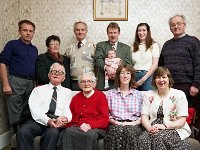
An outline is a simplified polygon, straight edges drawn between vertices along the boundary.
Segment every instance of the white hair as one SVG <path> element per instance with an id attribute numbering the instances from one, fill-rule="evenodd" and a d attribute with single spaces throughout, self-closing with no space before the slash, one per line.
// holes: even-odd
<path id="1" fill-rule="evenodd" d="M 90 76 L 92 81 L 95 82 L 96 82 L 97 78 L 95 76 L 93 72 L 88 72 L 84 73 L 78 77 L 78 82 L 80 83 L 82 77 L 85 76 Z"/>
<path id="2" fill-rule="evenodd" d="M 171 20 L 176 17 L 181 17 L 183 19 L 183 23 L 187 24 L 186 23 L 186 19 L 184 15 L 181 14 L 177 14 L 169 18 L 169 22 L 168 20 L 169 26 L 171 24 Z"/>

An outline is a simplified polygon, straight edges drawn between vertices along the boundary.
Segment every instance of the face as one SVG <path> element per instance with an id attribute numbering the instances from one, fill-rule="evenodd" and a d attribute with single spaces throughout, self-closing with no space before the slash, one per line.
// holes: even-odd
<path id="1" fill-rule="evenodd" d="M 119 29 L 113 28 L 108 28 L 108 33 L 107 33 L 109 41 L 112 43 L 113 43 L 117 42 L 120 34 L 118 30 Z"/>
<path id="2" fill-rule="evenodd" d="M 82 75 L 79 85 L 80 87 L 84 93 L 88 93 L 92 91 L 95 86 L 95 83 L 96 82 L 92 81 L 92 77 L 89 75 L 84 75 L 83 77 Z"/>
<path id="3" fill-rule="evenodd" d="M 116 56 L 116 55 L 115 51 L 108 51 L 108 58 L 111 59 L 115 58 Z"/>
<path id="4" fill-rule="evenodd" d="M 62 81 L 63 82 L 65 78 L 65 76 L 63 70 L 65 68 L 61 67 L 63 66 L 57 65 L 53 67 L 51 71 L 48 75 L 51 83 L 52 84 L 55 86 L 60 85 Z"/>
<path id="5" fill-rule="evenodd" d="M 29 44 L 31 41 L 35 33 L 33 26 L 25 23 L 24 22 L 21 26 L 21 30 L 20 28 L 19 33 L 21 37 L 21 39 L 24 43 Z"/>
<path id="6" fill-rule="evenodd" d="M 181 36 L 184 32 L 185 34 L 185 30 L 186 26 L 184 22 L 183 21 L 182 17 L 178 16 L 177 16 L 173 18 L 172 17 L 170 24 L 170 29 L 174 36 L 174 37 L 178 37 Z"/>
<path id="7" fill-rule="evenodd" d="M 158 89 L 159 90 L 169 88 L 169 79 L 167 75 L 166 74 L 162 76 L 157 76 L 155 80 L 156 85 Z"/>
<path id="8" fill-rule="evenodd" d="M 78 23 L 78 25 L 77 23 L 74 29 L 74 32 L 78 41 L 83 41 L 81 40 L 85 39 L 87 32 L 86 26 L 82 23 Z"/>
<path id="9" fill-rule="evenodd" d="M 56 53 L 60 52 L 59 51 L 60 43 L 58 41 L 52 40 L 51 40 L 49 44 L 48 50 L 51 52 Z"/>
<path id="10" fill-rule="evenodd" d="M 131 72 L 124 68 L 123 68 L 120 73 L 120 84 L 124 84 L 129 85 L 129 84 L 131 80 Z"/>
<path id="11" fill-rule="evenodd" d="M 140 40 L 140 42 L 145 42 L 147 36 L 148 30 L 147 32 L 147 27 L 145 26 L 139 26 L 137 32 L 138 36 Z"/>

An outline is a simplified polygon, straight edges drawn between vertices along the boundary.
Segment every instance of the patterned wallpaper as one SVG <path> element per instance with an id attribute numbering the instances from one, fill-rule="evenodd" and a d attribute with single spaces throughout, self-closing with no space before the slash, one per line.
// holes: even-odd
<path id="1" fill-rule="evenodd" d="M 17 26 L 17 22 L 21 19 L 29 19 L 33 21 L 36 25 L 36 33 L 34 37 L 33 42 L 38 48 L 41 54 L 46 51 L 45 42 L 46 37 L 52 34 L 58 35 L 61 39 L 61 51 L 64 51 L 67 45 L 74 40 L 73 27 L 73 23 L 80 20 L 85 21 L 88 25 L 89 29 L 88 34 L 88 38 L 95 43 L 103 40 L 107 40 L 106 29 L 109 21 L 93 21 L 93 0 L 30 0 L 0 0 L 0 34 L 0 52 L 3 48 L 3 47 L 8 40 L 18 38 Z M 187 24 L 187 28 L 186 30 L 188 34 L 194 35 L 200 39 L 200 0 L 180 0 L 176 1 L 172 0 L 128 0 L 128 21 L 117 21 L 121 28 L 120 41 L 129 44 L 127 45 L 132 45 L 134 39 L 134 35 L 137 24 L 141 22 L 147 22 L 151 26 L 152 34 L 153 38 L 159 43 L 161 47 L 165 41 L 172 37 L 172 35 L 169 29 L 168 22 L 169 17 L 175 14 L 180 13 L 186 15 Z"/>

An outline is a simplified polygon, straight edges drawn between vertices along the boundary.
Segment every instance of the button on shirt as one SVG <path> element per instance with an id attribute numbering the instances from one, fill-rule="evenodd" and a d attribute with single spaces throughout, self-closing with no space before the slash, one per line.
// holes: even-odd
<path id="1" fill-rule="evenodd" d="M 125 120 L 127 119 L 132 120 L 136 120 L 140 118 L 141 114 L 142 103 L 143 97 L 141 92 L 134 89 L 130 89 L 130 91 L 128 95 L 124 96 L 123 95 L 119 88 L 117 89 L 112 89 L 106 92 L 106 96 L 108 101 L 108 104 L 110 112 L 110 118 L 114 118 L 118 120 Z"/>
<path id="2" fill-rule="evenodd" d="M 8 42 L 5 46 L 3 50 L 0 55 L 0 63 L 3 63 L 9 66 L 9 73 L 13 75 L 20 76 L 29 76 L 34 77 L 35 75 L 35 65 L 38 54 L 38 51 L 36 47 L 30 43 L 31 44 L 26 44 L 20 39 L 16 40 L 13 40 Z"/>
<path id="3" fill-rule="evenodd" d="M 34 88 L 30 96 L 29 101 L 29 105 L 32 117 L 37 122 L 44 125 L 47 125 L 48 120 L 51 119 L 44 113 L 48 112 L 51 100 L 52 95 L 54 90 L 53 89 L 54 86 L 53 85 L 49 83 L 49 84 L 44 85 Z M 71 121 L 72 117 L 71 111 L 70 111 L 69 107 L 72 97 L 72 91 L 69 89 L 65 88 L 60 85 L 58 86 L 57 87 L 57 101 L 55 113 L 56 116 L 64 116 L 68 118 L 68 121 Z"/>

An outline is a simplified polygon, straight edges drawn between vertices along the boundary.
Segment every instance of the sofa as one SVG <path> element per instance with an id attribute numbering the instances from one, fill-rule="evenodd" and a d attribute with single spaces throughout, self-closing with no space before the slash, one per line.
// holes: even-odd
<path id="1" fill-rule="evenodd" d="M 187 141 L 191 144 L 192 150 L 200 150 L 200 145 L 199 141 L 194 139 L 195 138 L 188 138 Z M 35 137 L 34 142 L 34 150 L 40 150 L 40 136 L 36 136 L 38 137 Z M 14 150 L 16 149 L 16 134 L 13 134 L 11 138 L 11 149 Z M 104 141 L 103 139 L 99 139 L 98 143 L 99 147 L 99 150 L 104 150 Z M 79 91 L 73 91 L 73 96 L 77 94 Z"/>

